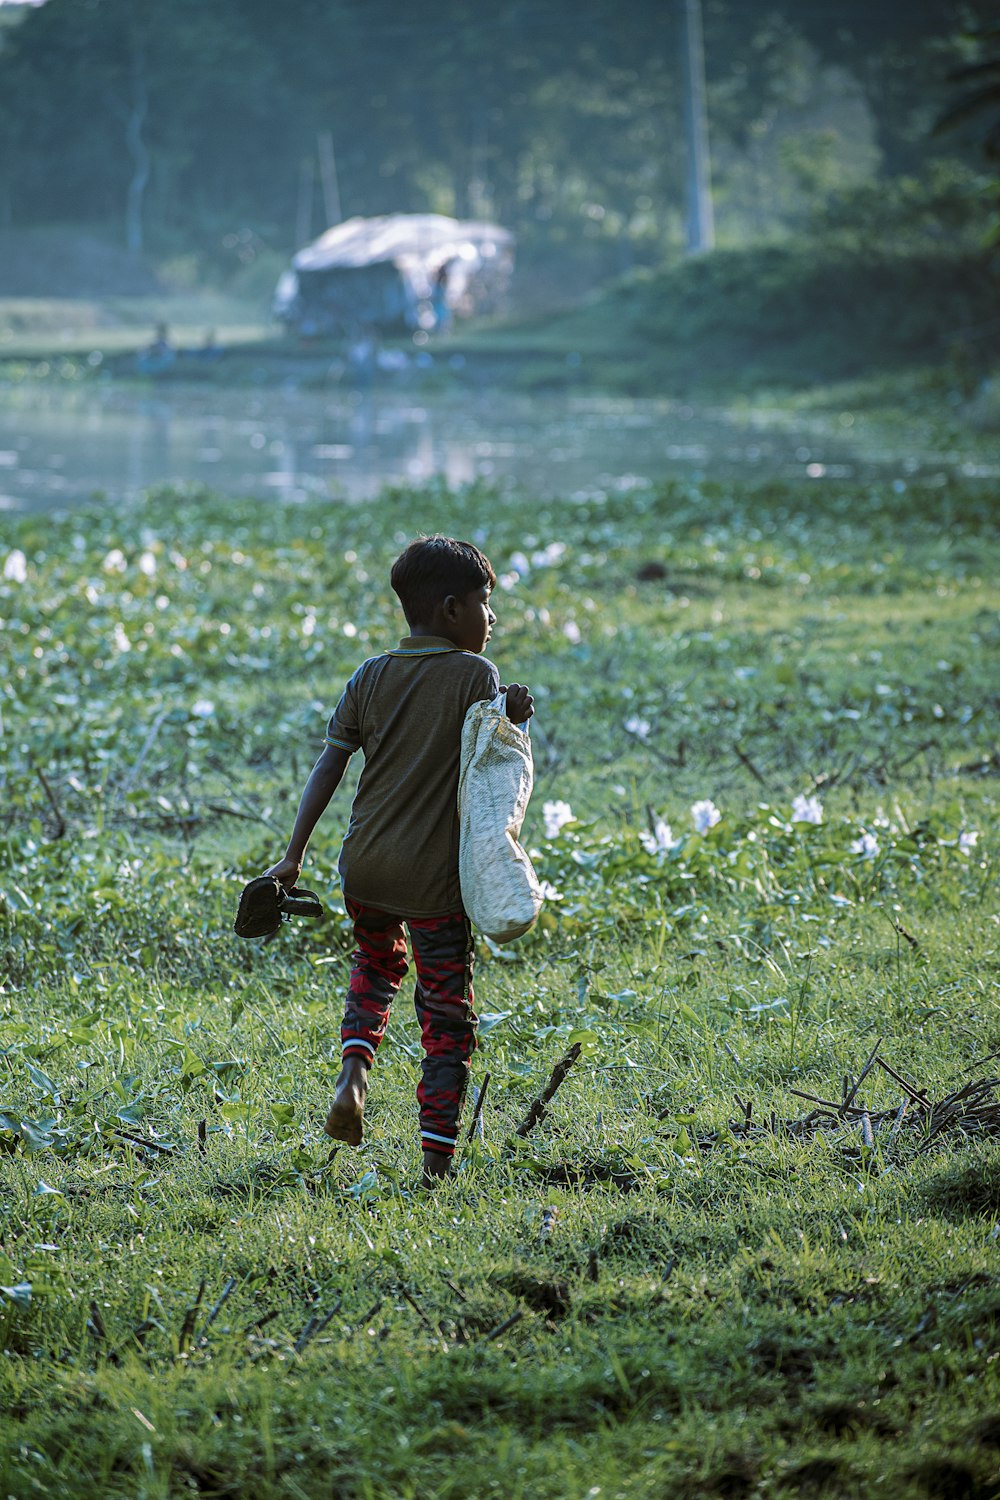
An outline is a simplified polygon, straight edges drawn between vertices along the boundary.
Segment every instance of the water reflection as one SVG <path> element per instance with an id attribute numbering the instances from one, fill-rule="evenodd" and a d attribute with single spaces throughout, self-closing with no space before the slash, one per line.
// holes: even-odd
<path id="1" fill-rule="evenodd" d="M 805 480 L 874 472 L 877 467 L 858 452 L 854 434 L 848 427 L 820 436 L 765 423 L 760 414 L 696 408 L 679 402 L 562 395 L 524 396 L 509 392 L 433 393 L 381 390 L 322 393 L 287 389 L 254 391 L 172 386 L 168 392 L 144 395 L 113 387 L 80 390 L 0 388 L 0 509 L 65 507 L 100 494 L 117 501 L 160 482 L 203 483 L 225 492 L 297 501 L 313 496 L 363 500 L 390 484 L 412 484 L 441 479 L 454 487 L 479 477 L 546 495 L 629 488 L 675 474 L 771 473 Z M 917 456 L 915 464 L 942 463 L 942 455 Z"/>

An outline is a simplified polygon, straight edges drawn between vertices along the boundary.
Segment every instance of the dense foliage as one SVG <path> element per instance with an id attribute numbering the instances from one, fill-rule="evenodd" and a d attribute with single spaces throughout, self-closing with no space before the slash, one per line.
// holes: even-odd
<path id="1" fill-rule="evenodd" d="M 318 135 L 331 132 L 344 214 L 423 209 L 495 215 L 514 226 L 530 251 L 535 240 L 571 256 L 588 243 L 607 271 L 653 256 L 679 237 L 684 164 L 677 8 L 661 4 L 553 3 L 541 9 L 506 0 L 484 11 L 463 0 L 437 0 L 416 9 L 393 0 L 289 0 L 279 8 L 268 0 L 171 0 L 50 0 L 0 35 L 0 228 L 41 223 L 127 225 L 134 242 L 196 250 L 238 264 L 269 247 L 284 252 L 303 223 L 301 193 L 315 196 L 303 227 L 319 230 L 323 217 L 315 174 Z M 920 168 L 935 107 L 944 104 L 948 64 L 956 58 L 954 5 L 936 0 L 901 8 L 839 1 L 836 17 L 822 9 L 711 0 L 704 8 L 712 133 L 721 220 L 740 232 L 761 232 L 883 166 L 891 173 Z"/>

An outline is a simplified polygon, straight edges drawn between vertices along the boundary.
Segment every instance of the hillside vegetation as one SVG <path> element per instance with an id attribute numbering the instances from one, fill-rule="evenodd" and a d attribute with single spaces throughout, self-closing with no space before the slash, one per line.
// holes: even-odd
<path id="1" fill-rule="evenodd" d="M 595 383 L 638 394 L 803 385 L 952 364 L 969 375 L 987 370 L 1000 354 L 1000 278 L 996 258 L 984 250 L 902 252 L 891 249 L 824 249 L 807 243 L 723 250 L 620 280 L 573 311 L 480 334 L 469 340 L 469 349 L 513 360 L 533 359 L 519 379 L 540 384 Z"/>

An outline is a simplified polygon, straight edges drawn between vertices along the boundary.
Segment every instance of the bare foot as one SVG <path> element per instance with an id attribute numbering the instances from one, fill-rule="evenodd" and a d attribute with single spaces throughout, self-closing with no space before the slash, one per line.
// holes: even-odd
<path id="1" fill-rule="evenodd" d="M 433 1151 L 423 1151 L 422 1186 L 426 1189 L 431 1189 L 439 1182 L 452 1176 L 452 1158 Z"/>
<path id="2" fill-rule="evenodd" d="M 367 1090 L 368 1066 L 359 1058 L 353 1057 L 345 1061 L 335 1087 L 335 1094 L 324 1128 L 325 1133 L 334 1139 L 356 1146 L 362 1141 L 364 1108 Z"/>

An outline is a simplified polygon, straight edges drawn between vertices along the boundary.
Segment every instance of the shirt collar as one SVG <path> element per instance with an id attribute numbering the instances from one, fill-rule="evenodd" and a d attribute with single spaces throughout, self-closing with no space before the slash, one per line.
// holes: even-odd
<path id="1" fill-rule="evenodd" d="M 432 655 L 460 651 L 462 649 L 446 638 L 424 635 L 419 636 L 409 636 L 401 640 L 398 647 L 390 650 L 387 654 L 407 657 Z"/>

